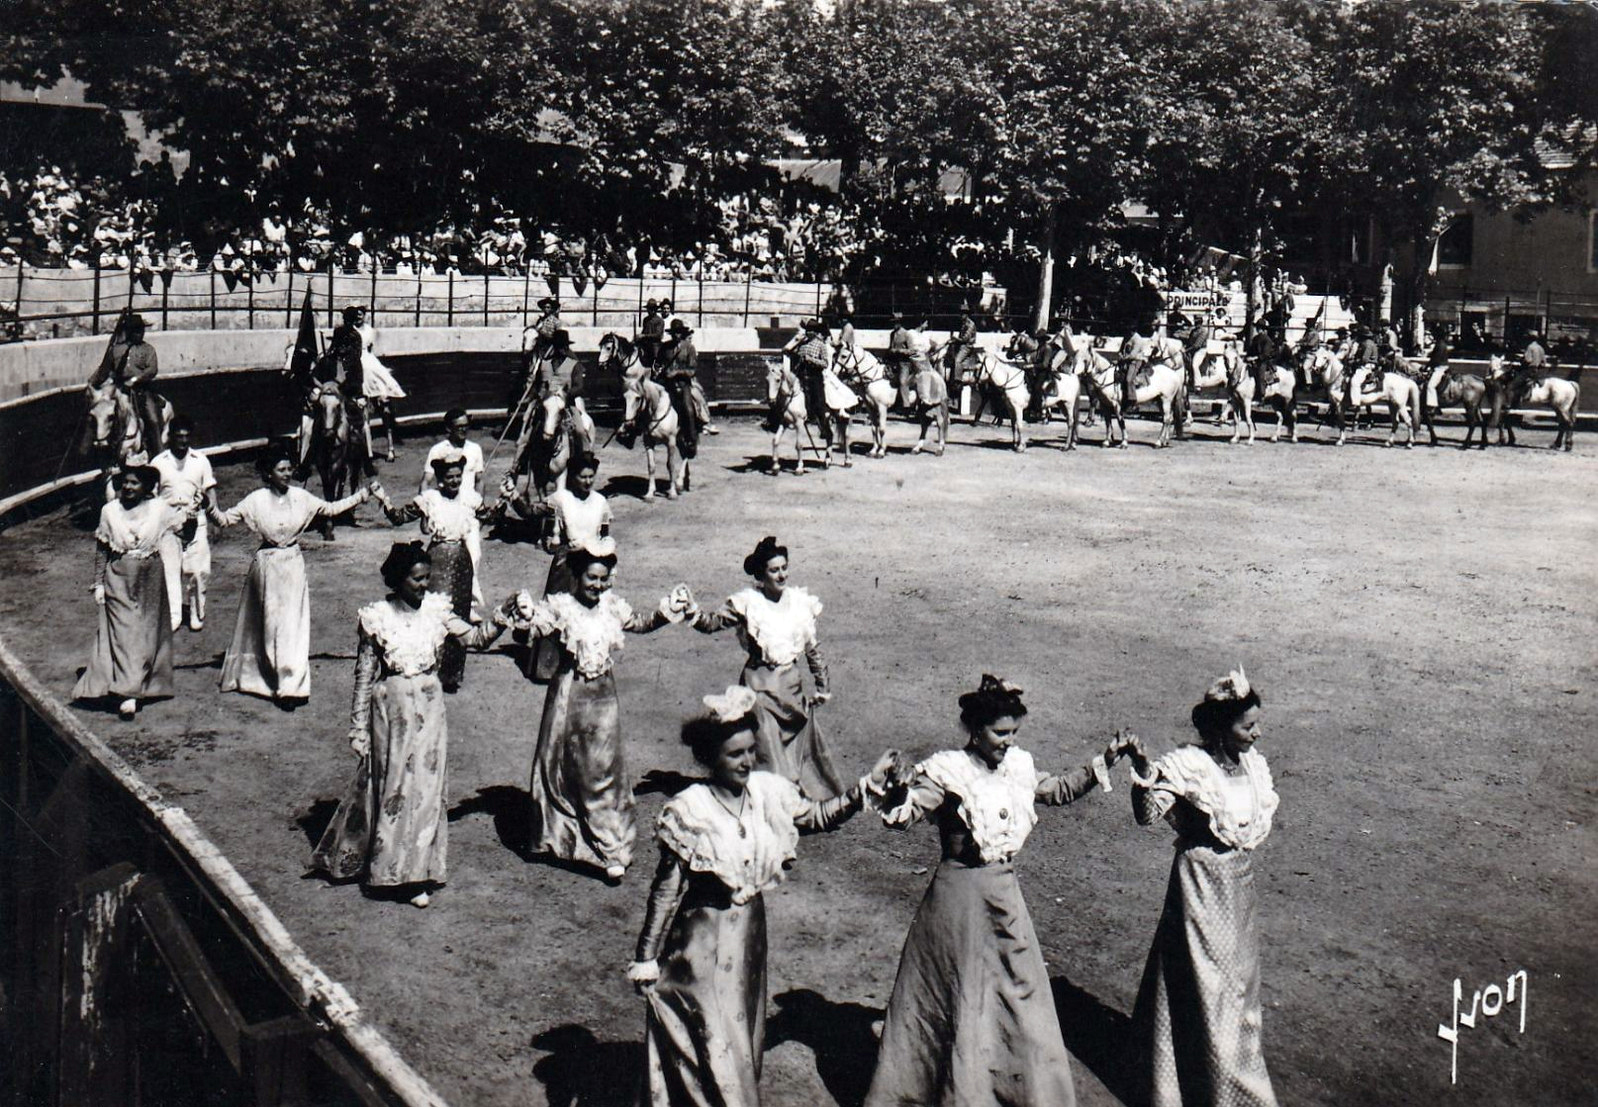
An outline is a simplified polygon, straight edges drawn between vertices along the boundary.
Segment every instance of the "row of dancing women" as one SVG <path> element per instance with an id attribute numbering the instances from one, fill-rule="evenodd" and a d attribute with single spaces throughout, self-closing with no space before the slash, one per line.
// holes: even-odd
<path id="1" fill-rule="evenodd" d="M 1268 835 L 1277 800 L 1265 759 L 1258 752 L 1260 697 L 1240 670 L 1214 683 L 1191 714 L 1198 739 L 1151 760 L 1135 735 L 1120 734 L 1086 765 L 1056 774 L 1040 772 L 1018 740 L 1026 710 L 1020 690 L 990 676 L 959 700 L 967 744 L 912 763 L 890 749 L 855 783 L 843 786 L 816 725 L 813 706 L 828 699 L 827 669 L 818 639 L 819 599 L 789 582 L 788 550 L 765 537 L 743 562 L 752 584 L 708 610 L 681 584 L 643 612 L 611 592 L 617 555 L 592 458 L 578 461 L 571 488 L 524 512 L 554 521 L 553 561 L 543 596 L 520 590 L 473 621 L 475 523 L 501 509 L 465 487 L 466 452 L 441 443 L 430 463 L 437 486 L 396 507 L 378 485 L 331 504 L 290 485 L 292 458 L 271 455 L 261 465 L 265 486 L 228 511 L 205 504 L 213 525 L 246 524 L 262 541 L 252 561 L 221 685 L 295 704 L 308 695 L 309 596 L 297 537 L 318 519 L 376 496 L 397 525 L 419 518 L 428 541 L 395 543 L 380 568 L 388 595 L 361 608 L 349 740 L 357 760 L 347 789 L 311 858 L 315 871 L 426 907 L 447 878 L 447 690 L 462 683 L 466 649 L 486 649 L 508 629 L 524 638 L 523 673 L 549 678 L 531 780 L 532 850 L 623 879 L 638 836 L 613 667 L 625 636 L 680 624 L 708 633 L 734 628 L 747 655 L 739 685 L 704 699 L 705 711 L 684 723 L 681 737 L 707 775 L 666 802 L 654 830 L 660 852 L 629 979 L 646 998 L 647 1103 L 757 1104 L 765 999 L 766 942 L 763 894 L 787 878 L 800 834 L 834 830 L 868 806 L 892 829 L 927 821 L 938 827 L 943 857 L 904 944 L 867 1105 L 998 1102 L 1049 1106 L 1074 1102 L 1070 1070 L 1039 945 L 1012 865 L 1036 821 L 1036 805 L 1061 806 L 1111 786 L 1110 766 L 1128 760 L 1137 822 L 1168 821 L 1178 835 L 1176 857 L 1137 1000 L 1140 1075 L 1149 1103 L 1274 1104 L 1263 1055 L 1252 852 Z M 160 474 L 126 469 L 96 531 L 99 632 L 79 695 L 170 694 L 171 634 L 160 544 L 182 517 L 155 494 Z"/>

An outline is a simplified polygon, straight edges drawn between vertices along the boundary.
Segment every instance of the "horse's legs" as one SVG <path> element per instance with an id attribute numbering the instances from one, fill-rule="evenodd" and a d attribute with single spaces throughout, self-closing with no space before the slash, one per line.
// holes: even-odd
<path id="1" fill-rule="evenodd" d="M 668 489 L 666 495 L 668 499 L 674 500 L 678 498 L 681 492 L 682 478 L 681 470 L 684 463 L 674 438 L 668 438 L 665 443 L 667 461 Z"/>
<path id="2" fill-rule="evenodd" d="M 852 466 L 851 447 L 849 436 L 849 430 L 851 421 L 847 415 L 841 415 L 837 418 L 838 436 L 843 456 L 843 467 L 848 468 Z"/>
<path id="3" fill-rule="evenodd" d="M 780 471 L 780 463 L 778 452 L 782 431 L 782 425 L 779 421 L 771 435 L 771 449 L 770 464 L 767 472 L 772 475 L 778 475 Z"/>
<path id="4" fill-rule="evenodd" d="M 646 462 L 646 490 L 642 498 L 647 501 L 654 499 L 656 494 L 655 477 L 654 446 L 646 439 L 644 443 L 644 454 Z"/>
<path id="5" fill-rule="evenodd" d="M 800 423 L 796 423 L 794 430 L 794 438 L 796 454 L 796 475 L 804 475 L 806 471 L 804 453 L 804 443 L 802 434 L 807 432 L 807 427 Z"/>

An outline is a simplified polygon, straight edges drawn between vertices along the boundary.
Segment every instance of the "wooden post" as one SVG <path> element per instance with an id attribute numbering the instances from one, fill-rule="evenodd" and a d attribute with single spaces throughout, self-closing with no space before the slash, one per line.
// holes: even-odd
<path id="1" fill-rule="evenodd" d="M 701 260 L 701 266 L 700 273 L 697 279 L 697 326 L 702 329 L 704 325 L 704 291 L 703 264 Z"/>
<path id="2" fill-rule="evenodd" d="M 634 339 L 638 337 L 640 323 L 643 313 L 645 280 L 640 276 L 638 281 L 637 302 L 632 330 Z"/>
<path id="3" fill-rule="evenodd" d="M 752 285 L 752 272 L 746 270 L 745 284 L 746 288 L 746 292 L 743 313 L 743 325 L 747 328 L 749 321 L 749 315 Z"/>
<path id="4" fill-rule="evenodd" d="M 291 250 L 289 257 L 285 313 L 285 329 L 292 329 L 294 325 L 293 316 L 294 294 L 294 279 L 295 267 L 293 254 Z"/>
<path id="5" fill-rule="evenodd" d="M 240 1033 L 241 1074 L 249 1104 L 259 1107 L 301 1107 L 309 1101 L 306 1079 L 306 1055 L 319 1037 L 314 1027 L 303 1017 L 288 1016 L 244 1027 Z"/>
<path id="6" fill-rule="evenodd" d="M 336 273 L 336 261 L 330 257 L 328 267 L 327 307 L 328 319 L 328 325 L 330 329 L 336 327 L 334 302 Z"/>
<path id="7" fill-rule="evenodd" d="M 93 276 L 92 297 L 92 333 L 97 335 L 99 331 L 101 280 L 100 260 L 97 254 Z"/>
<path id="8" fill-rule="evenodd" d="M 524 270 L 522 321 L 523 330 L 526 326 L 529 307 L 531 269 L 531 259 L 524 256 L 523 260 Z"/>
<path id="9" fill-rule="evenodd" d="M 246 275 L 250 278 L 247 287 L 247 329 L 253 330 L 255 310 L 254 299 L 254 287 L 255 275 L 253 271 L 253 249 L 248 254 Z"/>
<path id="10" fill-rule="evenodd" d="M 453 327 L 453 312 L 454 269 L 452 265 L 448 272 L 447 307 L 447 326 Z"/>
<path id="11" fill-rule="evenodd" d="M 414 325 L 419 328 L 421 321 L 421 308 L 423 285 L 422 261 L 418 256 L 416 264 L 417 286 L 415 308 Z"/>
<path id="12" fill-rule="evenodd" d="M 370 284 L 369 305 L 368 315 L 373 327 L 377 325 L 376 295 L 377 289 L 379 264 L 375 254 L 372 254 L 372 275 Z"/>
<path id="13" fill-rule="evenodd" d="M 132 898 L 141 878 L 132 865 L 124 862 L 100 871 L 77 884 L 73 900 L 64 908 L 59 936 L 62 971 L 60 986 L 60 1053 L 56 1084 L 60 1103 L 129 1104 L 133 1103 L 129 1041 L 132 1009 L 120 1010 L 114 997 L 125 991 L 133 964 L 127 954 L 127 934 Z"/>
<path id="14" fill-rule="evenodd" d="M 215 331 L 217 327 L 217 313 L 215 283 L 216 279 L 214 263 L 214 258 L 208 270 L 209 300 L 209 308 L 210 330 Z"/>
<path id="15" fill-rule="evenodd" d="M 599 290 L 597 278 L 592 280 L 591 324 L 597 328 Z M 594 278 L 595 275 L 591 273 L 589 277 Z"/>

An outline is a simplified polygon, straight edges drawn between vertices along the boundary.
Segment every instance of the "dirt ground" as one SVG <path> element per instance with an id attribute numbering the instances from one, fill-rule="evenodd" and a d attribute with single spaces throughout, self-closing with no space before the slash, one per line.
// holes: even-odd
<path id="1" fill-rule="evenodd" d="M 1598 443 L 1583 433 L 1573 456 L 1541 449 L 1388 451 L 1373 434 L 1352 445 L 1228 447 L 1202 426 L 1201 440 L 1152 451 L 1153 423 L 1134 423 L 1132 449 L 1007 452 L 1005 431 L 957 425 L 947 457 L 859 458 L 853 469 L 768 478 L 750 464 L 767 442 L 751 421 L 731 421 L 695 464 L 694 491 L 679 503 L 640 503 L 642 458 L 610 446 L 600 480 L 615 501 L 622 596 L 647 605 L 681 579 L 709 604 L 742 585 L 741 557 L 765 533 L 791 546 L 795 579 L 827 602 L 821 626 L 837 695 L 820 717 L 840 768 L 857 773 L 889 744 L 922 753 L 959 743 L 955 697 L 988 670 L 1024 686 L 1031 711 L 1021 740 L 1044 766 L 1082 764 L 1117 727 L 1134 727 L 1157 752 L 1190 733 L 1186 712 L 1214 676 L 1241 662 L 1264 691 L 1264 741 L 1283 801 L 1271 838 L 1259 852 L 1267 1058 L 1283 1104 L 1589 1104 L 1598 1074 L 1598 880 L 1595 793 Z M 451 701 L 451 883 L 426 912 L 302 877 L 310 846 L 354 764 L 345 743 L 357 606 L 384 593 L 375 568 L 395 533 L 367 506 L 358 528 L 306 543 L 313 599 L 313 698 L 297 714 L 214 689 L 252 544 L 239 532 L 219 539 L 207 629 L 178 639 L 178 696 L 128 723 L 86 711 L 94 727 L 212 835 L 305 947 L 452 1103 L 480 1107 L 625 1103 L 641 1068 L 643 1008 L 622 977 L 642 918 L 653 849 L 618 888 L 517 853 L 543 688 L 524 683 L 502 652 L 471 658 L 465 690 Z M 873 1026 L 892 988 L 900 944 L 938 856 L 933 830 L 893 833 L 864 816 L 834 834 L 805 840 L 791 882 L 771 895 L 770 1012 L 763 1090 L 768 1107 L 859 1102 L 873 1067 Z M 1120 1047 L 1165 888 L 1171 832 L 1134 824 L 1123 774 L 1113 792 L 1045 812 L 1020 861 L 1021 879 L 1043 942 L 1083 1104 L 1116 1104 L 1127 1083 Z M 92 645 L 91 538 L 60 511 L 0 537 L 0 631 L 64 697 Z M 695 770 L 675 731 L 700 698 L 737 678 L 737 643 L 671 628 L 629 642 L 618 665 L 624 724 L 645 835 L 673 779 Z M 1470 994 L 1522 968 L 1529 976 L 1524 1033 L 1516 1006 L 1459 1033 L 1457 1086 L 1438 1026 L 1451 1020 L 1454 978 Z M 487 595 L 542 583 L 548 560 L 534 545 L 487 543 Z M 384 474 L 396 496 L 418 477 L 419 444 Z M 222 469 L 224 505 L 254 487 L 246 465 Z M 914 430 L 894 424 L 895 447 L 908 446 Z"/>

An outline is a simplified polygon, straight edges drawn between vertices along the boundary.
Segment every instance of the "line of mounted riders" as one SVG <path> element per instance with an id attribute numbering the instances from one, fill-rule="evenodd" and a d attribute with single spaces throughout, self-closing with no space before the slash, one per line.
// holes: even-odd
<path id="1" fill-rule="evenodd" d="M 1433 446 L 1439 442 L 1433 417 L 1443 408 L 1462 407 L 1468 432 L 1460 448 L 1468 448 L 1479 429 L 1479 448 L 1487 447 L 1489 429 L 1497 432 L 1499 444 L 1515 445 L 1513 408 L 1547 407 L 1558 422 L 1552 448 L 1571 449 L 1580 393 L 1578 382 L 1558 375 L 1534 332 L 1517 365 L 1493 353 L 1486 376 L 1451 369 L 1446 335 L 1440 335 L 1423 357 L 1411 358 L 1378 343 L 1369 327 L 1339 328 L 1327 342 L 1314 327 L 1296 348 L 1263 329 L 1251 336 L 1247 350 L 1237 334 L 1219 332 L 1208 324 L 1178 320 L 1163 334 L 1135 333 L 1112 350 L 1111 340 L 1073 334 L 1067 325 L 1054 335 L 1018 333 L 1011 340 L 1004 360 L 981 354 L 973 379 L 1011 420 L 1016 449 L 1025 448 L 1021 421 L 1047 422 L 1055 409 L 1065 414 L 1069 423 L 1067 450 L 1075 444 L 1078 400 L 1085 397 L 1107 420 L 1106 445 L 1126 446 L 1124 412 L 1141 404 L 1159 404 L 1162 424 L 1157 446 L 1164 446 L 1190 426 L 1189 397 L 1205 393 L 1222 401 L 1215 424 L 1232 421 L 1231 443 L 1255 440 L 1254 407 L 1265 406 L 1277 412 L 1273 443 L 1286 428 L 1293 442 L 1299 441 L 1298 404 L 1325 405 L 1323 421 L 1337 427 L 1337 446 L 1345 443 L 1352 419 L 1381 404 L 1390 412 L 1390 429 L 1385 445 L 1393 445 L 1399 425 L 1406 429 L 1405 447 L 1413 447 L 1419 426 L 1426 425 Z M 1119 443 L 1109 425 L 1119 428 Z"/>

